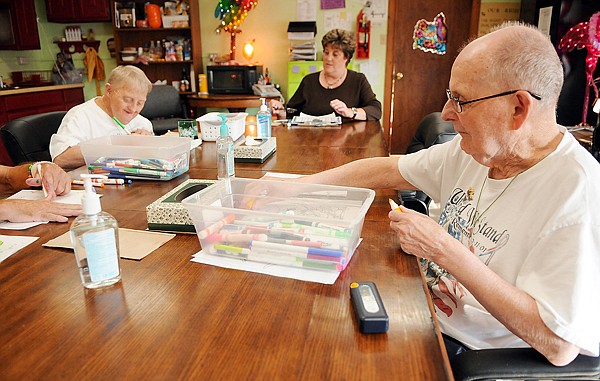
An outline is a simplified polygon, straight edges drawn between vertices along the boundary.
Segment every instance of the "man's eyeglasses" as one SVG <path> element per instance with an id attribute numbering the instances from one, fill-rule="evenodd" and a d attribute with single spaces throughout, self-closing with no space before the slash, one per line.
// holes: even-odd
<path id="1" fill-rule="evenodd" d="M 446 94 L 448 99 L 452 104 L 456 112 L 460 113 L 464 110 L 462 106 L 473 103 L 481 101 L 495 98 L 513 94 L 522 90 L 513 90 L 507 91 L 493 95 L 488 96 L 467 101 L 462 101 L 457 97 L 453 95 L 449 89 L 446 89 Z M 528 92 L 532 97 L 538 100 L 542 100 L 541 96 L 540 96 L 527 90 L 523 90 Z"/>

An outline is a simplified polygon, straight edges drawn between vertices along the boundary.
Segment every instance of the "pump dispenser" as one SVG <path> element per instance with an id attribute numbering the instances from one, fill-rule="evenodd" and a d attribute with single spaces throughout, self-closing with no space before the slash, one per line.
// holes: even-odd
<path id="1" fill-rule="evenodd" d="M 271 137 L 271 131 L 272 117 L 267 107 L 265 98 L 260 98 L 261 104 L 259 111 L 257 114 L 257 139 L 267 139 Z"/>
<path id="2" fill-rule="evenodd" d="M 114 217 L 107 213 L 102 211 L 99 195 L 94 192 L 91 179 L 105 176 L 89 175 L 83 174 L 85 192 L 82 199 L 83 214 L 77 217 L 72 224 L 70 230 L 71 240 L 74 248 L 76 260 L 78 265 L 83 286 L 87 288 L 99 288 L 117 283 L 121 278 L 119 264 L 118 225 Z"/>
<path id="3" fill-rule="evenodd" d="M 226 117 L 223 113 L 218 115 L 221 117 L 220 136 L 216 139 L 217 154 L 218 179 L 230 178 L 235 176 L 234 157 L 234 146 L 233 141 L 229 133 L 229 129 L 226 123 Z"/>

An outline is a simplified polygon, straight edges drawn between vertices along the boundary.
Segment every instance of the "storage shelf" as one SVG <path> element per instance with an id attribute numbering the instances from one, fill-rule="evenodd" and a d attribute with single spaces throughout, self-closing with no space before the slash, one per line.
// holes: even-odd
<path id="1" fill-rule="evenodd" d="M 188 27 L 182 27 L 178 28 L 114 28 L 115 31 L 122 32 L 133 32 L 131 33 L 140 32 L 146 32 L 146 33 L 150 32 L 171 31 L 188 31 L 192 28 Z"/>
<path id="2" fill-rule="evenodd" d="M 56 41 L 53 43 L 57 44 L 62 52 L 71 54 L 78 53 L 85 53 L 88 47 L 93 47 L 99 53 L 100 40 L 87 40 L 85 41 Z"/>

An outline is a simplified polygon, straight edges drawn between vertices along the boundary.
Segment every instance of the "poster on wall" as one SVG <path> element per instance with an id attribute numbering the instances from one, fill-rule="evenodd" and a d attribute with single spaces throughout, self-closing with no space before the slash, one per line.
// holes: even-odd
<path id="1" fill-rule="evenodd" d="M 488 33 L 492 27 L 500 24 L 505 21 L 510 21 L 519 20 L 520 16 L 520 0 L 506 0 L 502 1 L 492 0 L 481 0 L 478 31 L 478 37 Z"/>
<path id="2" fill-rule="evenodd" d="M 323 10 L 330 9 L 334 9 L 345 8 L 345 0 L 321 0 L 321 9 Z"/>

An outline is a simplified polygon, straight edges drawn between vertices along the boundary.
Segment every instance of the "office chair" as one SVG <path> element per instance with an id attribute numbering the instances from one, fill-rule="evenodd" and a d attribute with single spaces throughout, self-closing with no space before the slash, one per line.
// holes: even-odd
<path id="1" fill-rule="evenodd" d="M 179 91 L 172 86 L 168 85 L 153 85 L 152 91 L 148 94 L 145 105 L 140 114 L 148 119 L 152 122 L 154 133 L 159 136 L 170 130 L 177 129 L 177 123 L 179 119 L 183 119 L 185 116 L 184 108 L 181 101 Z"/>
<path id="2" fill-rule="evenodd" d="M 49 150 L 50 138 L 58 129 L 66 111 L 55 111 L 46 113 L 32 115 L 19 118 L 10 121 L 0 130 L 0 134 L 4 144 L 14 166 L 25 162 L 44 161 L 52 161 Z"/>
<path id="3" fill-rule="evenodd" d="M 453 139 L 456 134 L 452 123 L 441 119 L 441 112 L 435 112 L 427 115 L 421 120 L 413 138 L 406 151 L 407 154 L 416 152 L 422 149 L 427 148 L 435 144 L 439 144 L 447 142 Z M 424 214 L 429 214 L 428 210 L 431 199 L 427 194 L 419 190 L 403 190 L 399 192 L 399 196 L 404 206 Z"/>
<path id="4" fill-rule="evenodd" d="M 458 355 L 450 362 L 456 381 L 512 380 L 600 380 L 600 358 L 580 355 L 569 365 L 562 367 L 553 366 L 538 352 L 531 348 L 505 348 L 501 349 L 469 350 Z"/>

